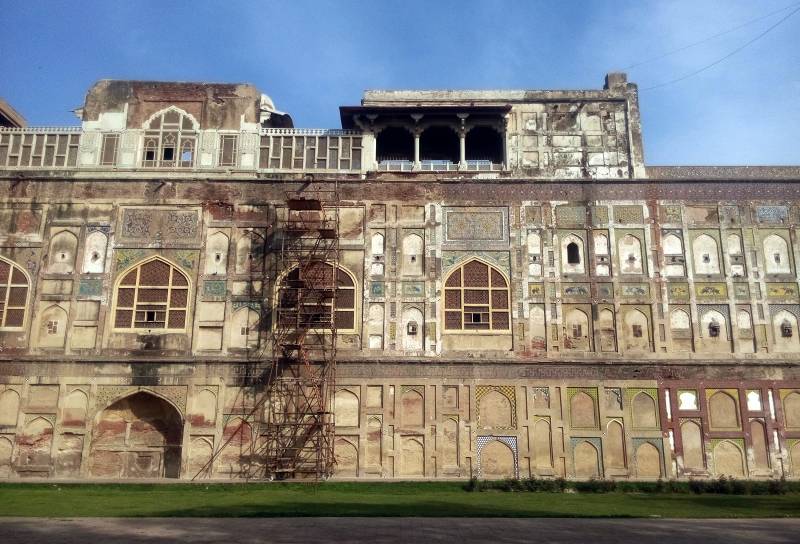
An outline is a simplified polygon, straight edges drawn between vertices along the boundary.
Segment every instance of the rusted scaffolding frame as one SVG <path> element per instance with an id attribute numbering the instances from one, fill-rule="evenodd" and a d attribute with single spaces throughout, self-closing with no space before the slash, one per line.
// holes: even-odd
<path id="1" fill-rule="evenodd" d="M 261 311 L 256 346 L 248 352 L 249 363 L 242 368 L 237 380 L 241 386 L 238 394 L 252 393 L 253 406 L 243 415 L 237 427 L 227 434 L 204 466 L 193 476 L 193 480 L 206 474 L 223 451 L 237 441 L 239 445 L 240 477 L 246 480 L 301 479 L 323 480 L 332 475 L 335 463 L 333 407 L 336 357 L 336 289 L 339 276 L 339 221 L 338 188 L 335 181 L 332 187 L 319 187 L 309 183 L 299 190 L 286 192 L 285 207 L 280 209 L 272 234 L 261 284 L 270 309 Z M 245 432 L 250 434 L 247 440 L 241 440 Z"/>

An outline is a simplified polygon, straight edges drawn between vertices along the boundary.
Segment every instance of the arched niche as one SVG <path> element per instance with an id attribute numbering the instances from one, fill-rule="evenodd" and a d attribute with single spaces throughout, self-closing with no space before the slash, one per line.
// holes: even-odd
<path id="1" fill-rule="evenodd" d="M 711 428 L 717 430 L 732 430 L 739 429 L 740 423 L 737 404 L 734 398 L 727 391 L 717 391 L 708 399 L 708 409 Z"/>
<path id="2" fill-rule="evenodd" d="M 411 233 L 404 236 L 402 242 L 402 273 L 406 276 L 419 276 L 423 274 L 423 255 L 424 243 L 423 239 L 420 235 Z"/>
<path id="3" fill-rule="evenodd" d="M 92 231 L 86 238 L 82 269 L 83 273 L 104 273 L 108 239 L 102 231 Z"/>
<path id="4" fill-rule="evenodd" d="M 633 423 L 634 428 L 641 429 L 654 429 L 659 427 L 658 417 L 655 399 L 645 392 L 639 392 L 633 399 L 631 403 L 631 407 Z"/>
<path id="5" fill-rule="evenodd" d="M 704 342 L 712 342 L 717 349 L 729 342 L 728 325 L 726 317 L 716 310 L 709 310 L 702 313 L 700 321 L 700 325 Z M 729 345 L 726 349 L 729 349 Z"/>
<path id="6" fill-rule="evenodd" d="M 575 478 L 586 479 L 598 478 L 601 476 L 599 462 L 599 453 L 596 447 L 588 441 L 582 441 L 576 445 L 573 451 L 574 471 Z"/>
<path id="7" fill-rule="evenodd" d="M 63 348 L 66 340 L 67 324 L 67 313 L 64 308 L 58 305 L 51 305 L 43 311 L 40 319 L 39 332 L 39 346 L 47 348 Z"/>
<path id="8" fill-rule="evenodd" d="M 374 233 L 371 238 L 371 251 L 373 256 L 383 256 L 385 252 L 385 236 L 381 233 Z"/>
<path id="9" fill-rule="evenodd" d="M 562 271 L 566 274 L 585 274 L 585 253 L 583 239 L 575 234 L 568 234 L 561 239 L 560 247 L 561 251 L 561 259 Z"/>
<path id="10" fill-rule="evenodd" d="M 620 264 L 620 272 L 623 274 L 643 274 L 642 246 L 641 241 L 636 237 L 630 234 L 627 234 L 618 240 L 618 252 Z"/>
<path id="11" fill-rule="evenodd" d="M 425 474 L 425 461 L 424 457 L 425 451 L 423 437 L 419 436 L 403 436 L 401 439 L 401 449 L 400 470 L 401 476 L 414 477 L 423 477 Z"/>
<path id="12" fill-rule="evenodd" d="M 613 420 L 608 423 L 606 432 L 604 452 L 605 458 L 605 466 L 608 468 L 623 469 L 626 467 L 626 458 L 624 429 L 622 423 L 617 420 Z"/>
<path id="13" fill-rule="evenodd" d="M 480 459 L 481 477 L 490 480 L 495 480 L 507 478 L 516 478 L 516 472 L 515 454 L 512 448 L 507 444 L 499 440 L 490 440 L 480 449 Z"/>
<path id="14" fill-rule="evenodd" d="M 179 478 L 181 469 L 181 452 L 183 433 L 183 419 L 177 408 L 165 399 L 149 392 L 140 391 L 116 401 L 97 414 L 92 432 L 89 459 L 89 471 L 93 477 L 122 478 Z"/>
<path id="15" fill-rule="evenodd" d="M 800 391 L 791 391 L 782 398 L 782 408 L 784 416 L 784 423 L 787 428 L 795 429 L 800 428 Z"/>
<path id="16" fill-rule="evenodd" d="M 422 394 L 415 389 L 409 389 L 402 393 L 400 401 L 401 405 L 400 407 L 401 423 L 403 427 L 420 427 L 424 425 L 425 416 L 424 411 L 424 398 Z"/>
<path id="17" fill-rule="evenodd" d="M 635 454 L 636 460 L 636 472 L 638 478 L 647 479 L 656 479 L 662 477 L 662 468 L 661 453 L 656 446 L 649 442 L 642 442 L 636 450 Z"/>
<path id="18" fill-rule="evenodd" d="M 728 440 L 720 441 L 713 449 L 714 463 L 714 472 L 716 476 L 723 476 L 737 478 L 745 478 L 745 469 L 743 452 L 738 445 Z"/>
<path id="19" fill-rule="evenodd" d="M 260 316 L 256 311 L 248 307 L 243 307 L 236 310 L 233 314 L 231 320 L 229 343 L 229 348 L 242 349 L 256 349 L 259 345 Z"/>
<path id="20" fill-rule="evenodd" d="M 630 351 L 651 351 L 649 318 L 640 310 L 633 307 L 624 314 L 626 350 Z"/>
<path id="21" fill-rule="evenodd" d="M 357 395 L 351 391 L 346 389 L 341 389 L 335 393 L 334 403 L 335 423 L 337 427 L 359 427 L 359 399 Z"/>
<path id="22" fill-rule="evenodd" d="M 88 397 L 86 393 L 79 389 L 75 389 L 67 395 L 64 401 L 64 405 L 62 415 L 62 426 L 67 427 L 82 427 L 86 424 L 88 407 Z"/>
<path id="23" fill-rule="evenodd" d="M 424 348 L 424 319 L 421 310 L 415 307 L 405 307 L 402 313 L 402 342 L 403 350 L 408 351 L 422 351 Z"/>
<path id="24" fill-rule="evenodd" d="M 706 275 L 715 275 L 720 273 L 720 269 L 718 245 L 715 239 L 706 234 L 701 234 L 692 241 L 692 255 L 695 273 Z"/>
<path id="25" fill-rule="evenodd" d="M 597 325 L 600 333 L 600 350 L 604 352 L 616 352 L 616 339 L 615 320 L 613 310 L 606 308 L 600 311 L 598 315 Z"/>
<path id="26" fill-rule="evenodd" d="M 240 231 L 239 236 L 236 242 L 236 256 L 234 269 L 236 274 L 248 275 L 261 273 L 263 270 L 266 251 L 266 240 L 260 233 L 253 230 Z"/>
<path id="27" fill-rule="evenodd" d="M 334 443 L 334 453 L 336 464 L 336 475 L 342 477 L 358 477 L 358 448 L 354 442 L 345 438 L 337 437 Z"/>
<path id="28" fill-rule="evenodd" d="M 217 418 L 217 395 L 212 391 L 208 389 L 201 389 L 194 395 L 192 412 L 189 417 L 193 427 L 210 427 L 214 426 Z"/>
<path id="29" fill-rule="evenodd" d="M 228 236 L 221 231 L 217 231 L 209 236 L 206 242 L 206 247 L 205 266 L 204 273 L 210 275 L 225 275 L 227 271 L 227 267 L 229 240 Z"/>
<path id="30" fill-rule="evenodd" d="M 571 308 L 565 312 L 564 321 L 564 345 L 565 349 L 569 349 L 583 351 L 587 351 L 591 350 L 591 330 L 589 326 L 589 317 L 585 312 L 577 308 Z"/>
<path id="31" fill-rule="evenodd" d="M 533 449 L 534 464 L 536 468 L 551 468 L 553 464 L 552 439 L 551 432 L 551 427 L 549 421 L 545 419 L 539 419 L 534 426 Z"/>
<path id="32" fill-rule="evenodd" d="M 791 267 L 789 246 L 785 238 L 776 234 L 772 234 L 764 238 L 763 243 L 765 268 L 767 274 L 791 274 Z"/>
<path id="33" fill-rule="evenodd" d="M 57 274 L 70 274 L 74 272 L 78 241 L 77 235 L 67 230 L 63 230 L 52 236 L 49 247 L 47 272 Z"/>
<path id="34" fill-rule="evenodd" d="M 596 404 L 594 400 L 587 392 L 579 390 L 573 394 L 570 400 L 570 423 L 573 428 L 596 428 L 598 423 L 596 408 Z"/>
<path id="35" fill-rule="evenodd" d="M 492 390 L 480 398 L 479 403 L 479 418 L 480 426 L 484 428 L 511 428 L 513 425 L 513 406 L 511 400 L 501 392 L 496 390 Z"/>
<path id="36" fill-rule="evenodd" d="M 772 315 L 772 328 L 774 340 L 774 348 L 776 352 L 800 352 L 800 331 L 798 331 L 798 321 L 796 316 L 791 312 L 785 310 L 781 310 Z"/>
<path id="37" fill-rule="evenodd" d="M 54 429 L 52 423 L 43 417 L 35 417 L 26 423 L 21 432 L 17 437 L 18 452 L 17 459 L 20 466 L 28 468 L 48 469 L 52 461 L 53 433 Z"/>
<path id="38" fill-rule="evenodd" d="M 692 420 L 687 420 L 680 424 L 683 459 L 683 465 L 686 470 L 704 470 L 704 450 L 702 432 L 699 424 Z"/>
<path id="39" fill-rule="evenodd" d="M 0 427 L 9 427 L 13 428 L 17 426 L 17 421 L 19 412 L 20 398 L 18 392 L 12 389 L 7 389 L 4 391 L 0 392 Z"/>

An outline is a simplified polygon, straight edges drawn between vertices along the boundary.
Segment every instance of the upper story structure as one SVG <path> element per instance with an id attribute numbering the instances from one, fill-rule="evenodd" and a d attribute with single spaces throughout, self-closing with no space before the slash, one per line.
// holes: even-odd
<path id="1" fill-rule="evenodd" d="M 290 115 L 277 111 L 271 99 L 249 84 L 175 83 L 101 80 L 89 90 L 83 107 L 76 110 L 82 126 L 6 129 L 0 138 L 0 169 L 74 169 L 77 175 L 97 175 L 103 172 L 151 174 L 154 169 L 168 175 L 220 175 L 262 177 L 274 174 L 325 174 L 375 178 L 382 172 L 429 173 L 484 178 L 551 178 L 624 179 L 645 177 L 636 85 L 627 83 L 625 74 L 608 74 L 604 89 L 593 91 L 367 91 L 360 106 L 341 106 L 342 129 L 295 129 Z"/>

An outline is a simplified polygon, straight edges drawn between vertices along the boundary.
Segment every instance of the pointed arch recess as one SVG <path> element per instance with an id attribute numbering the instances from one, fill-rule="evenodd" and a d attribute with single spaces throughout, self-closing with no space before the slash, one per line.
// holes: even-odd
<path id="1" fill-rule="evenodd" d="M 191 289 L 191 279 L 179 266 L 160 256 L 152 256 L 130 267 L 120 274 L 115 284 L 114 295 L 114 330 L 161 330 L 182 331 L 186 329 Z"/>
<path id="2" fill-rule="evenodd" d="M 445 324 L 444 328 L 446 332 L 463 331 L 506 334 L 510 334 L 510 301 L 509 278 L 498 268 L 479 258 L 473 258 L 464 262 L 449 272 L 445 280 Z"/>

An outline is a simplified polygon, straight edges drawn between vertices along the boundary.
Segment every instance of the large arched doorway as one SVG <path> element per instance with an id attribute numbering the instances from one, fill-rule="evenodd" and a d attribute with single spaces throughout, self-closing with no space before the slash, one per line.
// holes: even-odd
<path id="1" fill-rule="evenodd" d="M 175 407 L 165 400 L 148 392 L 138 392 L 115 402 L 103 410 L 95 420 L 89 457 L 90 474 L 94 477 L 115 478 L 176 478 L 180 477 L 183 424 L 181 415 Z"/>

